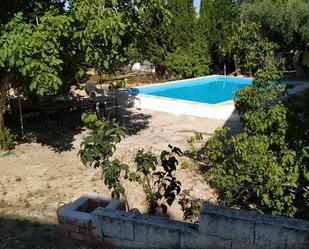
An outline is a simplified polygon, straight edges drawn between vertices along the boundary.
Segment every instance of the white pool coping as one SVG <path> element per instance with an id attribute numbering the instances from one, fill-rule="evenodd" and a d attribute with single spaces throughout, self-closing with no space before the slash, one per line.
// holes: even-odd
<path id="1" fill-rule="evenodd" d="M 210 104 L 198 102 L 184 100 L 165 97 L 142 94 L 138 93 L 135 97 L 134 102 L 134 107 L 138 109 L 149 109 L 151 110 L 165 112 L 177 115 L 186 115 L 200 117 L 204 117 L 216 119 L 227 120 L 231 118 L 239 118 L 234 106 L 234 100 L 225 101 L 215 104 Z M 158 85 L 171 84 L 192 80 L 192 79 L 188 79 L 184 80 L 181 80 L 164 83 L 153 84 L 137 88 L 143 88 L 152 87 Z M 194 79 L 209 78 L 217 77 L 223 75 L 210 75 L 212 76 L 207 76 L 195 78 Z M 234 77 L 226 76 L 232 78 L 238 78 Z"/>

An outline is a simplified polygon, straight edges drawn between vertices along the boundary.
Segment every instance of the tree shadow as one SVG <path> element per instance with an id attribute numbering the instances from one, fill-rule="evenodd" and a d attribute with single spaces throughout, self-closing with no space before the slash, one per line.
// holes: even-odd
<path id="1" fill-rule="evenodd" d="M 76 112 L 74 113 L 65 113 L 60 119 L 57 114 L 53 116 L 52 115 L 48 121 L 43 121 L 39 118 L 28 120 L 24 124 L 24 137 L 21 136 L 21 130 L 20 123 L 13 119 L 8 125 L 15 133 L 20 135 L 17 144 L 29 143 L 33 142 L 38 143 L 51 149 L 57 153 L 61 153 L 66 151 L 70 151 L 74 149 L 73 143 L 75 139 L 75 136 L 83 131 L 84 128 L 81 119 L 81 112 Z"/>
<path id="2" fill-rule="evenodd" d="M 42 116 L 35 116 L 23 120 L 24 133 L 24 137 L 21 136 L 21 126 L 19 116 L 15 111 L 14 115 L 10 114 L 6 116 L 6 123 L 7 127 L 11 128 L 15 134 L 20 134 L 17 144 L 29 143 L 33 142 L 38 143 L 51 149 L 57 153 L 61 153 L 66 151 L 70 151 L 74 149 L 74 142 L 78 134 L 87 129 L 84 125 L 81 119 L 82 113 L 88 111 L 96 111 L 93 109 L 87 109 L 64 112 L 56 112 L 48 116 L 48 121 L 45 117 L 42 121 Z M 128 135 L 137 135 L 142 130 L 148 127 L 151 115 L 144 114 L 136 111 L 132 108 L 134 99 L 134 97 L 123 91 L 119 91 L 118 95 L 116 96 L 118 101 L 117 116 L 115 110 L 116 109 L 107 109 L 105 117 L 108 118 L 115 118 L 128 129 Z"/>
<path id="3" fill-rule="evenodd" d="M 130 109 L 122 108 L 120 112 L 120 117 L 119 115 L 118 121 L 126 127 L 128 132 L 128 135 L 132 136 L 133 135 L 137 135 L 140 131 L 145 129 L 149 127 L 149 119 L 153 116 L 146 114 L 144 114 L 139 112 L 135 112 Z"/>

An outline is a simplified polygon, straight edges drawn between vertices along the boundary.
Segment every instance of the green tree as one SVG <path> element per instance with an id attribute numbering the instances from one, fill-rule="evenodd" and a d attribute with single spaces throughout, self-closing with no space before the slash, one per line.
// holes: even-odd
<path id="1" fill-rule="evenodd" d="M 241 22 L 239 26 L 235 30 L 233 34 L 229 38 L 228 43 L 226 48 L 226 52 L 234 57 L 235 69 L 240 69 L 249 70 L 252 76 L 252 70 L 256 71 L 259 68 L 263 67 L 265 63 L 267 58 L 269 59 L 274 55 L 274 51 L 277 45 L 268 41 L 267 38 L 262 37 L 260 31 L 260 27 L 258 24 L 251 22 Z"/>
<path id="2" fill-rule="evenodd" d="M 70 26 L 71 20 L 63 12 L 63 8 L 53 8 L 44 13 L 39 12 L 40 9 L 34 8 L 34 12 L 36 16 L 34 20 L 26 13 L 19 12 L 7 20 L 7 23 L 1 24 L 0 29 L 0 78 L 1 82 L 0 87 L 1 92 L 0 101 L 0 131 L 4 130 L 4 122 L 3 115 L 5 104 L 6 94 L 11 84 L 16 89 L 20 92 L 31 91 L 41 95 L 45 93 L 54 93 L 58 90 L 62 83 L 60 72 L 63 68 L 63 61 L 61 56 L 65 51 L 66 47 L 64 41 L 69 38 Z"/>
<path id="3" fill-rule="evenodd" d="M 207 42 L 199 37 L 197 36 L 192 44 L 186 45 L 188 47 L 180 48 L 173 52 L 168 54 L 165 64 L 169 72 L 175 75 L 177 75 L 183 78 L 190 78 L 200 76 L 204 76 L 210 74 L 211 59 L 210 56 Z"/>
<path id="4" fill-rule="evenodd" d="M 173 48 L 166 57 L 165 65 L 167 69 L 171 74 L 186 78 L 208 75 L 210 71 L 211 60 L 209 54 L 208 43 L 205 36 L 200 36 L 201 30 L 198 25 L 196 14 L 193 7 L 193 1 L 168 1 L 168 8 L 172 14 L 172 20 L 169 28 L 172 35 L 172 40 Z"/>
<path id="5" fill-rule="evenodd" d="M 221 65 L 225 60 L 226 55 L 225 50 L 228 44 L 229 37 L 234 33 L 233 25 L 237 20 L 237 9 L 233 1 L 229 0 L 218 0 L 214 1 L 208 0 L 202 0 L 201 2 L 199 19 L 198 20 L 198 25 L 200 34 L 209 44 L 209 50 L 211 54 L 212 59 L 215 65 Z"/>
<path id="6" fill-rule="evenodd" d="M 116 1 L 94 0 L 72 0 L 70 3 L 70 14 L 74 20 L 74 38 L 77 42 L 79 48 L 84 57 L 86 62 L 94 66 L 99 73 L 106 73 L 111 74 L 127 61 L 128 50 L 133 43 L 138 31 L 136 20 L 137 12 L 136 7 L 132 1 Z"/>
<path id="7" fill-rule="evenodd" d="M 195 31 L 196 19 L 196 15 L 193 3 L 193 0 L 171 0 L 167 2 L 167 9 L 172 13 L 172 18 L 169 31 L 171 34 L 173 42 L 173 45 L 176 49 L 180 47 L 184 47 L 188 46 L 191 42 L 192 38 L 192 33 L 193 35 Z"/>
<path id="8" fill-rule="evenodd" d="M 147 8 L 142 8 L 140 12 L 141 18 L 141 31 L 139 34 L 137 43 L 138 51 L 141 55 L 142 59 L 148 60 L 154 64 L 156 72 L 157 77 L 161 77 L 165 74 L 166 68 L 165 62 L 167 54 L 172 51 L 172 39 L 169 30 L 168 26 L 171 20 L 171 14 L 166 8 L 166 1 L 162 0 L 157 5 L 155 1 Z"/>
<path id="9" fill-rule="evenodd" d="M 210 22 L 212 10 L 211 11 L 212 5 L 211 0 L 201 0 L 200 5 L 200 11 L 198 17 L 198 22 L 197 20 L 198 26 L 198 31 L 204 39 L 207 39 L 208 34 L 210 30 Z"/>
<path id="10" fill-rule="evenodd" d="M 242 6 L 242 15 L 245 20 L 251 20 L 260 23 L 261 25 L 264 36 L 269 38 L 273 42 L 279 44 L 281 49 L 286 52 L 297 49 L 303 49 L 306 45 L 309 39 L 309 2 L 305 0 L 263 0 L 259 1 L 245 1 Z"/>
<path id="11" fill-rule="evenodd" d="M 64 11 L 64 1 L 45 0 L 41 1 L 18 2 L 14 11 L 21 11 L 14 15 L 2 15 L 0 27 L 0 132 L 4 129 L 3 110 L 4 112 L 6 94 L 10 85 L 21 93 L 30 92 L 41 95 L 46 94 L 55 94 L 69 84 L 74 83 L 74 77 L 79 68 L 80 62 L 85 61 L 92 64 L 99 72 L 112 73 L 128 59 L 128 51 L 138 34 L 140 21 L 139 10 L 145 9 L 157 0 L 132 1 L 124 0 L 115 1 L 95 0 L 69 0 L 70 11 Z"/>

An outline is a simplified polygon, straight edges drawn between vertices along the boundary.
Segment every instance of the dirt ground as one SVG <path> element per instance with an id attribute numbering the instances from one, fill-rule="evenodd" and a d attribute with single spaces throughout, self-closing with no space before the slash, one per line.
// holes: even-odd
<path id="1" fill-rule="evenodd" d="M 28 134 L 28 139 L 19 143 L 14 150 L 13 154 L 0 158 L 0 248 L 60 248 L 57 235 L 57 223 L 56 212 L 59 205 L 72 202 L 86 192 L 94 192 L 109 195 L 109 191 L 104 185 L 101 179 L 100 169 L 85 168 L 79 160 L 78 153 L 81 140 L 89 131 L 79 124 L 72 126 L 70 121 L 65 125 L 60 125 L 55 123 L 31 125 L 25 127 Z M 186 116 L 178 116 L 146 110 L 140 111 L 130 109 L 122 112 L 119 121 L 125 124 L 129 130 L 129 134 L 117 147 L 115 157 L 131 165 L 134 159 L 134 155 L 139 148 L 149 149 L 157 155 L 170 144 L 178 147 L 185 151 L 188 147 L 186 141 L 195 131 L 202 132 L 206 140 L 213 133 L 215 129 L 224 125 L 237 129 L 239 125 L 237 120 L 226 122 L 219 120 Z M 182 182 L 182 189 L 193 189 L 194 196 L 209 200 L 214 200 L 216 195 L 201 175 L 195 170 L 185 170 L 179 169 L 176 176 Z M 126 186 L 129 203 L 132 207 L 137 208 L 142 212 L 146 211 L 147 207 L 141 186 L 126 182 Z M 182 219 L 182 213 L 177 203 L 169 209 L 169 216 L 174 219 Z"/>

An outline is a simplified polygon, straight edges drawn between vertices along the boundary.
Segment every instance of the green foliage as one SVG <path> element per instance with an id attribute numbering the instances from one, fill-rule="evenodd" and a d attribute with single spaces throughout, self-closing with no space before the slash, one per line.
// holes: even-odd
<path id="1" fill-rule="evenodd" d="M 226 53 L 224 52 L 228 46 L 228 42 L 233 34 L 234 33 L 233 24 L 238 21 L 237 14 L 237 9 L 234 4 L 232 0 L 218 0 L 214 1 L 208 0 L 201 0 L 200 13 L 198 20 L 198 30 L 199 34 L 204 41 L 208 43 L 211 58 L 215 65 L 216 65 L 225 61 Z"/>
<path id="2" fill-rule="evenodd" d="M 83 139 L 79 153 L 81 160 L 84 165 L 96 168 L 102 168 L 102 175 L 105 183 L 112 192 L 112 196 L 120 197 L 121 195 L 125 197 L 125 190 L 120 181 L 121 174 L 123 173 L 125 179 L 133 179 L 135 175 L 131 175 L 127 165 L 123 164 L 118 160 L 111 161 L 110 159 L 113 155 L 116 148 L 116 144 L 120 142 L 123 137 L 125 137 L 125 128 L 120 125 L 114 120 L 110 121 L 105 119 L 101 120 L 97 117 L 96 113 L 87 113 L 82 115 L 82 121 L 93 129 L 93 134 Z"/>
<path id="3" fill-rule="evenodd" d="M 196 169 L 198 166 L 195 162 L 185 161 L 183 162 L 182 162 L 180 166 L 181 166 L 181 169 L 188 170 L 192 169 Z"/>
<path id="4" fill-rule="evenodd" d="M 140 178 L 134 173 L 129 172 L 129 166 L 126 164 L 121 163 L 120 161 L 116 159 L 111 162 L 108 166 L 102 168 L 102 176 L 104 180 L 104 185 L 108 186 L 109 190 L 112 190 L 111 194 L 113 198 L 114 197 L 120 198 L 120 196 L 122 196 L 126 199 L 125 189 L 121 182 L 122 177 L 125 180 L 136 181 Z"/>
<path id="5" fill-rule="evenodd" d="M 301 48 L 302 49 L 308 41 L 309 37 L 309 4 L 307 0 L 262 0 L 258 1 L 245 2 L 242 7 L 242 18 L 246 20 L 251 20 L 260 23 L 262 26 L 262 31 L 265 36 L 269 37 L 270 40 L 280 45 L 280 47 L 287 52 Z"/>
<path id="6" fill-rule="evenodd" d="M 240 67 L 245 70 L 256 70 L 263 67 L 266 63 L 266 58 L 274 55 L 274 51 L 276 48 L 276 44 L 270 42 L 265 38 L 262 37 L 260 33 L 260 27 L 258 24 L 251 22 L 241 22 L 231 37 L 229 37 L 228 45 L 226 47 L 227 53 L 235 55 L 235 59 L 234 57 L 236 67 Z"/>
<path id="7" fill-rule="evenodd" d="M 239 90 L 236 94 L 238 98 L 235 99 L 235 106 L 239 112 L 242 118 L 246 118 L 245 116 L 250 114 L 258 110 L 261 111 L 265 111 L 265 108 L 273 107 L 274 101 L 278 102 L 282 100 L 282 97 L 285 93 L 286 86 L 275 81 L 281 77 L 281 73 L 280 68 L 282 68 L 282 62 L 281 61 L 267 65 L 265 68 L 264 68 L 256 73 L 256 77 L 253 82 L 253 87 L 246 87 Z"/>
<path id="8" fill-rule="evenodd" d="M 196 21 L 193 0 L 171 0 L 167 2 L 167 9 L 172 13 L 172 19 L 169 27 L 169 31 L 171 34 L 174 48 L 185 47 L 191 44 L 191 38 L 193 33 L 194 35 Z"/>
<path id="9" fill-rule="evenodd" d="M 165 64 L 168 69 L 171 73 L 175 75 L 179 75 L 184 78 L 190 78 L 200 76 L 205 76 L 210 74 L 210 69 L 211 61 L 210 56 L 208 52 L 208 48 L 207 43 L 199 39 L 196 40 L 186 48 L 180 48 L 173 52 L 167 55 Z"/>
<path id="10" fill-rule="evenodd" d="M 79 50 L 84 54 L 85 60 L 86 62 L 91 64 L 101 73 L 114 73 L 127 59 L 128 49 L 131 45 L 137 32 L 137 25 L 134 19 L 137 14 L 133 2 L 128 2 L 124 9 L 116 7 L 124 1 L 116 1 L 108 2 L 104 0 L 88 0 L 84 1 L 76 0 L 70 2 L 70 14 L 74 20 L 74 25 L 76 29 L 74 33 L 73 39 L 77 41 Z"/>
<path id="11" fill-rule="evenodd" d="M 165 62 L 167 54 L 172 50 L 172 38 L 169 29 L 169 25 L 171 21 L 171 13 L 167 10 L 166 1 L 161 0 L 159 1 L 155 1 L 147 8 L 142 8 L 140 13 L 141 15 L 141 24 L 140 22 L 141 31 L 138 37 L 137 46 L 138 50 L 141 55 L 141 59 L 149 60 L 155 65 L 156 73 L 157 77 L 161 77 L 165 75 L 166 67 Z"/>
<path id="12" fill-rule="evenodd" d="M 10 129 L 5 127 L 3 131 L 0 131 L 0 150 L 8 150 L 12 149 L 12 148 L 14 144 L 15 139 L 16 141 L 16 135 L 12 133 Z"/>
<path id="13" fill-rule="evenodd" d="M 207 35 L 210 31 L 211 10 L 212 6 L 212 1 L 208 0 L 201 0 L 200 3 L 200 10 L 198 20 L 197 22 L 198 26 L 198 30 L 203 37 L 207 39 Z"/>
<path id="14" fill-rule="evenodd" d="M 0 70 L 9 71 L 14 75 L 15 79 L 12 83 L 25 91 L 30 90 L 42 95 L 46 92 L 55 92 L 62 83 L 60 72 L 62 69 L 63 61 L 60 56 L 64 49 L 62 42 L 63 38 L 68 36 L 68 32 L 70 24 L 70 19 L 63 15 L 59 15 L 55 16 L 51 13 L 47 12 L 40 20 L 38 25 L 27 23 L 22 13 L 18 13 L 4 26 L 0 35 Z"/>
<path id="15" fill-rule="evenodd" d="M 84 123 L 93 129 L 93 133 L 83 139 L 79 153 L 81 160 L 84 165 L 96 168 L 100 167 L 102 170 L 102 176 L 104 183 L 111 191 L 111 195 L 118 198 L 121 196 L 126 199 L 126 192 L 122 182 L 127 180 L 142 184 L 146 196 L 146 200 L 149 204 L 149 211 L 152 215 L 160 212 L 167 213 L 167 207 L 172 205 L 176 197 L 180 192 L 181 183 L 177 181 L 174 175 L 178 161 L 175 157 L 181 155 L 180 149 L 170 146 L 170 151 L 161 151 L 160 161 L 163 171 L 157 171 L 158 163 L 157 157 L 150 152 L 144 152 L 144 150 L 139 150 L 136 155 L 135 159 L 136 171 L 134 172 L 129 170 L 129 166 L 120 162 L 118 159 L 111 161 L 113 155 L 117 145 L 125 135 L 125 129 L 122 125 L 117 124 L 115 120 L 98 120 L 96 113 L 83 114 L 82 119 Z"/>
<path id="16" fill-rule="evenodd" d="M 111 121 L 103 119 L 103 120 L 98 119 L 96 113 L 87 113 L 82 115 L 82 119 L 85 124 L 90 126 L 94 130 L 94 134 L 84 138 L 81 144 L 81 149 L 79 152 L 80 157 L 83 164 L 95 167 L 107 167 L 110 163 L 109 159 L 113 154 L 116 148 L 116 144 L 120 142 L 123 137 L 125 137 L 125 128 L 121 126 L 114 120 Z"/>
<path id="17" fill-rule="evenodd" d="M 120 0 L 111 1 L 99 0 L 69 0 L 69 10 L 64 10 L 64 1 L 45 0 L 41 1 L 16 1 L 11 6 L 5 5 L 5 9 L 0 11 L 0 77 L 1 85 L 5 74 L 9 74 L 10 81 L 6 85 L 10 84 L 20 94 L 32 93 L 41 95 L 62 93 L 69 90 L 71 85 L 78 83 L 78 72 L 83 61 L 91 64 L 101 73 L 105 72 L 112 73 L 124 63 L 129 57 L 128 52 L 135 40 L 139 31 L 139 9 L 146 8 L 155 0 L 136 1 Z M 4 105 L 3 98 L 0 103 Z M 5 108 L 1 105 L 0 109 Z"/>
<path id="18" fill-rule="evenodd" d="M 272 145 L 270 139 L 265 135 L 259 135 L 251 136 L 246 133 L 241 133 L 224 142 L 226 147 L 224 151 L 217 149 L 224 156 L 217 159 L 214 166 L 210 171 L 211 178 L 210 182 L 218 189 L 221 194 L 220 199 L 221 203 L 227 205 L 239 202 L 248 204 L 256 202 L 265 210 L 269 210 L 275 215 L 293 215 L 296 210 L 293 204 L 295 197 L 294 193 L 298 176 L 298 172 L 295 157 L 295 153 L 287 148 L 283 149 L 280 154 L 276 154 L 272 149 Z"/>
<path id="19" fill-rule="evenodd" d="M 288 106 L 286 87 L 277 81 L 280 71 L 278 67 L 279 63 L 275 65 L 269 64 L 263 70 L 258 72 L 253 86 L 239 90 L 237 94 L 239 98 L 235 100 L 236 106 L 240 113 L 244 128 L 243 132 L 232 136 L 227 136 L 227 129 L 218 130 L 205 146 L 205 153 L 209 161 L 210 171 L 209 169 L 210 183 L 218 189 L 220 194 L 220 204 L 231 205 L 235 203 L 244 205 L 257 204 L 258 208 L 276 215 L 283 215 L 292 216 L 306 205 L 305 201 L 308 184 L 308 153 L 306 149 L 308 144 L 308 129 L 300 128 L 304 122 L 309 122 L 304 117 L 303 113 L 308 112 L 305 107 L 301 115 Z M 295 123 L 292 117 L 301 116 L 302 122 Z M 296 127 L 298 135 L 294 137 L 293 131 Z M 294 102 L 292 106 L 298 105 Z"/>
<path id="20" fill-rule="evenodd" d="M 199 132 L 194 132 L 193 136 L 189 137 L 191 138 L 187 140 L 187 143 L 190 149 L 190 151 L 194 157 L 196 157 L 198 153 L 199 148 L 196 146 L 201 143 L 203 139 L 203 134 Z"/>
<path id="21" fill-rule="evenodd" d="M 189 190 L 183 190 L 181 194 L 178 202 L 183 212 L 183 216 L 186 221 L 194 222 L 196 223 L 198 222 L 199 214 L 201 207 L 204 201 L 202 199 L 192 196 L 191 191 Z"/>
<path id="22" fill-rule="evenodd" d="M 161 165 L 164 171 L 157 171 L 158 162 L 156 156 L 149 152 L 145 152 L 142 150 L 138 151 L 135 160 L 137 172 L 142 174 L 143 182 L 142 182 L 145 194 L 146 194 L 146 200 L 149 204 L 149 213 L 154 214 L 162 212 L 166 214 L 168 206 L 172 205 L 176 197 L 180 193 L 181 187 L 181 183 L 175 179 L 174 173 L 178 164 L 177 156 L 183 155 L 180 149 L 169 145 L 170 151 L 162 151 L 160 157 Z"/>

